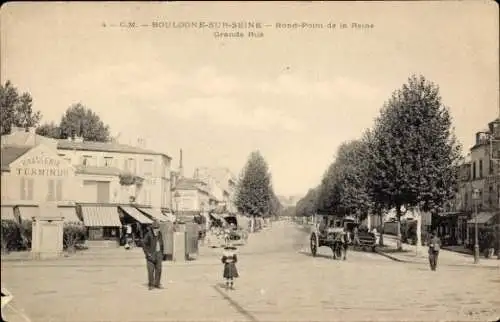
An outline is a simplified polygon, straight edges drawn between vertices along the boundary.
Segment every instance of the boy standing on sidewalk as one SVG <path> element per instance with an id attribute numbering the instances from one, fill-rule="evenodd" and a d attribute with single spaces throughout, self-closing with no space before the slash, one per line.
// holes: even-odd
<path id="1" fill-rule="evenodd" d="M 429 242 L 429 251 L 428 249 L 430 267 L 432 271 L 436 271 L 437 265 L 439 253 L 441 242 L 440 238 L 437 236 L 437 232 L 435 231 L 431 234 Z"/>

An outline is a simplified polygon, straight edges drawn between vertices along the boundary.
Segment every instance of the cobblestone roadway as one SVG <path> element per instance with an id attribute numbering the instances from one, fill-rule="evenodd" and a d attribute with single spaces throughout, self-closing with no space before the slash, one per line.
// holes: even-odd
<path id="1" fill-rule="evenodd" d="M 376 254 L 351 252 L 347 262 L 321 257 L 313 258 L 299 250 L 307 247 L 307 236 L 290 223 L 275 223 L 272 229 L 252 235 L 248 245 L 241 248 L 240 278 L 234 291 L 221 290 L 219 286 L 222 266 L 219 262 L 219 250 L 203 249 L 202 259 L 193 265 L 166 264 L 167 278 L 167 289 L 160 291 L 147 291 L 144 285 L 146 274 L 141 254 L 127 259 L 93 260 L 90 267 L 85 267 L 86 261 L 64 262 L 66 266 L 36 266 L 17 263 L 2 263 L 2 280 L 15 296 L 12 306 L 35 321 L 208 321 L 234 320 L 243 321 L 353 321 L 480 320 L 485 321 L 500 318 L 500 272 L 494 269 L 466 267 L 442 267 L 436 272 L 431 272 L 426 265 L 397 263 Z M 24 321 L 18 316 L 14 318 L 10 309 L 7 321 Z M 322 255 L 330 255 L 330 249 L 320 249 Z"/>

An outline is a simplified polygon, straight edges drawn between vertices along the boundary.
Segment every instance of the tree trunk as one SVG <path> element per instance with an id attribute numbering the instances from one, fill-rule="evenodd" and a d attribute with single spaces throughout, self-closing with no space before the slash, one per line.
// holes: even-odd
<path id="1" fill-rule="evenodd" d="M 418 208 L 417 207 L 414 211 L 414 216 L 416 220 L 416 226 L 417 224 L 416 231 L 416 254 L 418 254 L 422 244 L 421 236 L 422 216 L 421 210 Z"/>
<path id="2" fill-rule="evenodd" d="M 253 233 L 255 232 L 255 215 L 251 215 L 250 224 L 250 232 Z"/>
<path id="3" fill-rule="evenodd" d="M 380 226 L 381 228 L 379 240 L 379 246 L 384 246 L 384 241 L 383 237 L 384 233 L 385 225 L 382 212 L 381 214 L 380 212 L 379 216 L 381 225 L 380 223 Z"/>
<path id="4" fill-rule="evenodd" d="M 397 250 L 402 250 L 402 246 L 401 237 L 402 239 L 401 232 L 401 206 L 397 206 L 396 209 L 397 228 Z"/>

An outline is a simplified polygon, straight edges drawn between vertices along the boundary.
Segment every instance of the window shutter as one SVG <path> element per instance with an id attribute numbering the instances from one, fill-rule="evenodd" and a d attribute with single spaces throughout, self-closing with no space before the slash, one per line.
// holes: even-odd
<path id="1" fill-rule="evenodd" d="M 28 194 L 27 199 L 29 200 L 33 200 L 33 193 L 34 183 L 34 179 L 29 179 L 28 182 Z"/>
<path id="2" fill-rule="evenodd" d="M 26 180 L 25 178 L 21 178 L 20 187 L 20 199 L 22 200 L 26 200 Z"/>
<path id="3" fill-rule="evenodd" d="M 54 181 L 55 180 L 51 179 L 49 180 L 48 181 L 48 186 L 47 201 L 54 201 Z"/>
<path id="4" fill-rule="evenodd" d="M 57 180 L 56 193 L 56 200 L 59 201 L 63 200 L 62 195 L 62 182 L 64 181 L 60 180 Z"/>

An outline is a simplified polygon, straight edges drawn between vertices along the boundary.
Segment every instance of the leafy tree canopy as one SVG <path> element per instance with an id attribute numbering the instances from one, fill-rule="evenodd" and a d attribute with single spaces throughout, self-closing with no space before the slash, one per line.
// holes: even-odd
<path id="1" fill-rule="evenodd" d="M 4 85 L 0 85 L 0 109 L 1 118 L 0 129 L 1 135 L 8 134 L 10 133 L 13 126 L 23 128 L 36 127 L 39 123 L 42 117 L 41 113 L 38 111 L 34 111 L 32 107 L 33 103 L 31 95 L 26 92 L 19 94 L 18 89 L 12 85 L 11 81 L 7 81 Z"/>
<path id="2" fill-rule="evenodd" d="M 253 151 L 250 155 L 240 177 L 238 185 L 235 203 L 239 212 L 254 216 L 262 216 L 268 214 L 273 207 L 272 205 L 272 201 L 274 193 L 271 184 L 271 176 L 268 169 L 268 165 L 259 151 Z"/>

